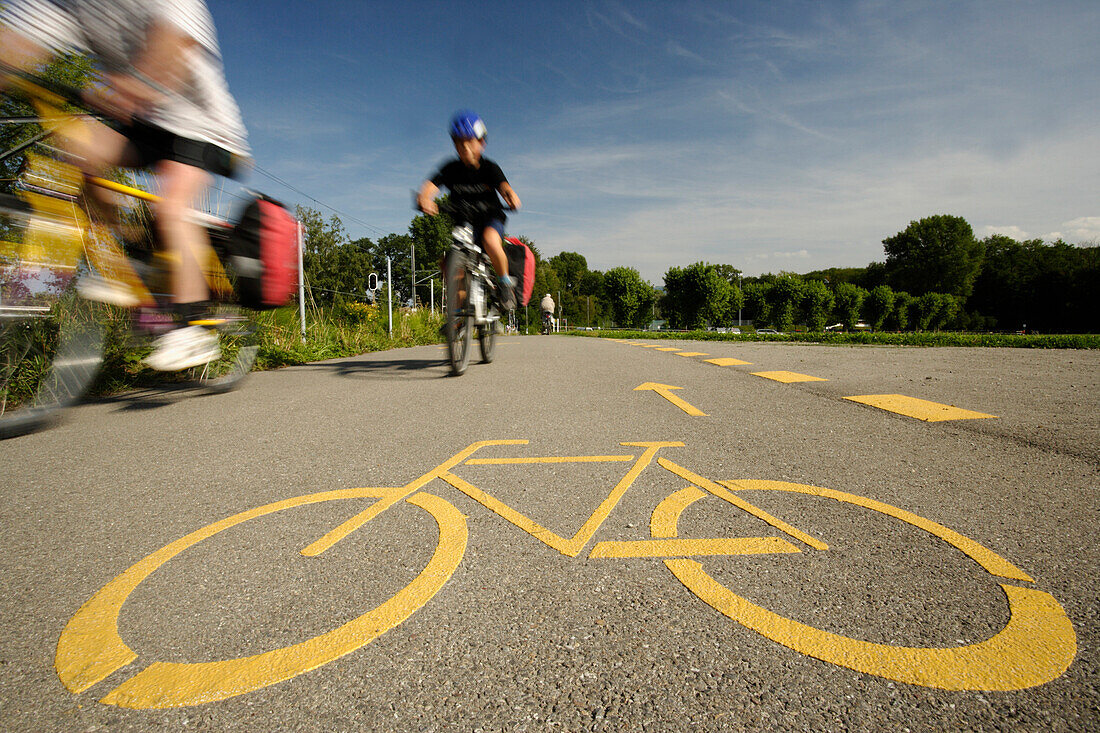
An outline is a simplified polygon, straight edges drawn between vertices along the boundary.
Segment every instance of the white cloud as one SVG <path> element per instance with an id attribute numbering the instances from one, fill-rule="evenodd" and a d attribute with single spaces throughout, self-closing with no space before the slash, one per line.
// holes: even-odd
<path id="1" fill-rule="evenodd" d="M 1100 217 L 1079 217 L 1062 224 L 1061 231 L 1052 232 L 1046 235 L 1047 240 L 1063 239 L 1071 243 L 1094 243 L 1100 240 Z"/>
<path id="2" fill-rule="evenodd" d="M 1010 225 L 986 225 L 975 230 L 975 235 L 980 239 L 995 235 L 1002 235 L 1007 236 L 1018 241 L 1026 240 L 1030 238 L 1029 234 L 1018 226 Z"/>
<path id="3" fill-rule="evenodd" d="M 1051 138 L 1039 138 L 1007 155 L 963 148 L 900 150 L 878 147 L 841 160 L 786 161 L 712 148 L 701 157 L 685 147 L 658 148 L 633 145 L 546 156 L 542 170 L 530 179 L 524 200 L 533 208 L 530 215 L 519 214 L 514 229 L 531 235 L 547 255 L 565 250 L 581 252 L 595 270 L 627 263 L 652 282 L 659 282 L 667 268 L 703 260 L 731 264 L 751 274 L 788 269 L 803 271 L 831 267 L 856 267 L 883 260 L 882 240 L 904 229 L 910 221 L 937 214 L 961 215 L 974 226 L 979 237 L 999 232 L 1023 240 L 1052 229 L 1072 243 L 1100 238 L 1100 218 L 1064 216 L 1094 206 L 1093 192 L 1100 187 L 1100 152 L 1100 132 L 1078 128 Z"/>

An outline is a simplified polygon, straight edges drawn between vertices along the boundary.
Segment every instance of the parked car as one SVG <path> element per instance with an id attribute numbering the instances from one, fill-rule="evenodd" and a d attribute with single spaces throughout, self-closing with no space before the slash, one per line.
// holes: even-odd
<path id="1" fill-rule="evenodd" d="M 755 329 L 757 334 L 778 334 L 779 332 L 774 329 L 768 328 Z"/>

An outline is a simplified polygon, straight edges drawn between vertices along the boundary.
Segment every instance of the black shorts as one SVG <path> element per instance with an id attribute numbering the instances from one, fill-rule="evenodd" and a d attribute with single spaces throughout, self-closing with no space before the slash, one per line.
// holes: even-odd
<path id="1" fill-rule="evenodd" d="M 121 127 L 120 132 L 131 142 L 131 150 L 137 158 L 135 167 L 147 167 L 163 160 L 178 162 L 204 170 L 219 176 L 232 177 L 241 171 L 240 157 L 212 143 L 185 138 L 139 119 L 135 119 L 129 126 Z"/>

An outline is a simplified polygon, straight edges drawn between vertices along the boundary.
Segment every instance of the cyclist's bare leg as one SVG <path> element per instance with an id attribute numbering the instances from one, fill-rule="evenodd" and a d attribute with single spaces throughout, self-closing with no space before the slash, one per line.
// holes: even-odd
<path id="1" fill-rule="evenodd" d="M 161 371 L 173 371 L 202 365 L 217 360 L 221 353 L 217 334 L 199 325 L 188 325 L 206 307 L 198 305 L 210 298 L 201 257 L 210 250 L 207 235 L 201 225 L 189 219 L 188 212 L 192 203 L 209 184 L 210 176 L 203 170 L 175 161 L 162 160 L 155 168 L 161 187 L 160 199 L 153 205 L 155 223 L 160 239 L 172 262 L 172 279 L 173 301 L 181 317 L 180 327 L 161 336 L 155 341 L 153 350 L 145 360 L 146 365 Z"/>
<path id="2" fill-rule="evenodd" d="M 485 250 L 489 257 L 498 276 L 503 277 L 509 275 L 507 258 L 504 251 L 500 234 L 492 227 L 486 227 L 482 233 L 482 243 Z"/>
<path id="3" fill-rule="evenodd" d="M 156 171 L 161 190 L 161 200 L 154 205 L 155 221 L 161 240 L 173 263 L 173 282 L 174 303 L 187 304 L 207 301 L 210 297 L 200 258 L 209 246 L 206 232 L 202 226 L 188 218 L 188 213 L 193 203 L 210 184 L 210 175 L 201 169 L 174 161 L 164 160 L 157 165 Z"/>
<path id="4" fill-rule="evenodd" d="M 78 120 L 66 125 L 58 135 L 62 147 L 76 157 L 82 171 L 86 176 L 105 177 L 113 167 L 132 167 L 135 161 L 128 139 L 120 133 L 99 122 Z M 105 189 L 94 186 L 86 186 L 84 192 L 86 201 L 92 209 L 95 220 L 112 225 L 118 224 L 118 212 L 115 197 Z"/>

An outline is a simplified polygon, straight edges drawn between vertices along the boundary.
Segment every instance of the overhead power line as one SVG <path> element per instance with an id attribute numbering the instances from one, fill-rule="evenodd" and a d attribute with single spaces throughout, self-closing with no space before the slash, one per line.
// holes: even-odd
<path id="1" fill-rule="evenodd" d="M 359 224 L 379 234 L 384 235 L 392 233 L 368 223 L 319 200 L 258 165 L 255 165 L 255 170 L 292 191 L 325 208 L 335 213 L 341 217 Z"/>

